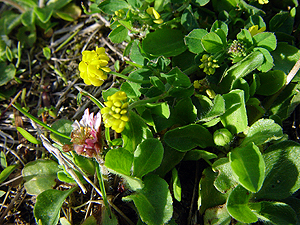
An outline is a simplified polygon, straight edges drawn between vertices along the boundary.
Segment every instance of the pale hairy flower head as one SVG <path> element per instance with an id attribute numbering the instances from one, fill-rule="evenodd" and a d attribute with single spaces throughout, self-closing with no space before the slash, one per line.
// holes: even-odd
<path id="1" fill-rule="evenodd" d="M 71 141 L 73 144 L 74 149 L 77 154 L 82 155 L 88 157 L 93 157 L 97 155 L 101 151 L 102 145 L 101 128 L 100 130 L 101 120 L 101 114 L 98 112 L 94 117 L 94 113 L 89 114 L 89 109 L 86 109 L 82 118 L 79 122 L 77 120 L 72 124 L 73 130 L 71 134 Z"/>

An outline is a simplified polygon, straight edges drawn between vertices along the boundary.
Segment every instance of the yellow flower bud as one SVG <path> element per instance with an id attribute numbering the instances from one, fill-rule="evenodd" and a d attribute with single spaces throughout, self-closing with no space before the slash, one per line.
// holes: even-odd
<path id="1" fill-rule="evenodd" d="M 127 121 L 129 121 L 129 119 L 127 115 L 127 110 L 128 106 L 127 97 L 126 93 L 122 91 L 119 91 L 114 94 L 110 96 L 106 97 L 108 101 L 104 102 L 104 103 L 106 107 L 102 108 L 101 111 L 105 127 L 110 127 L 118 133 L 122 132 L 125 126 Z"/>

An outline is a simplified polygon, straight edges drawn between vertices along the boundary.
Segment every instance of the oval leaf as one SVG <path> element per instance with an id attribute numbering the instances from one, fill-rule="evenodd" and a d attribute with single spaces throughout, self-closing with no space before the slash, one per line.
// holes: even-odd
<path id="1" fill-rule="evenodd" d="M 163 157 L 164 150 L 163 146 L 159 140 L 152 138 L 144 140 L 140 145 L 138 145 L 137 149 L 134 153 L 133 166 L 133 175 L 140 178 L 159 167 L 162 161 Z"/>
<path id="2" fill-rule="evenodd" d="M 286 74 L 282 71 L 278 70 L 274 70 L 266 73 L 262 73 L 258 74 L 260 82 L 260 86 L 259 87 L 256 91 L 256 94 L 267 96 L 273 95 L 274 94 L 280 90 L 286 83 L 286 78 L 287 78 Z"/>
<path id="3" fill-rule="evenodd" d="M 249 143 L 247 146 L 235 148 L 229 154 L 229 159 L 231 163 L 231 167 L 234 175 L 239 183 L 245 188 L 250 191 L 255 193 L 259 191 L 263 183 L 265 176 L 265 163 L 261 153 L 258 147 L 253 143 Z"/>
<path id="4" fill-rule="evenodd" d="M 261 145 L 271 141 L 280 139 L 283 135 L 283 132 L 281 126 L 275 123 L 274 120 L 270 119 L 261 119 L 257 121 L 249 128 L 249 129 L 246 137 L 242 143 L 243 147 L 253 142 L 256 145 Z"/>
<path id="5" fill-rule="evenodd" d="M 244 223 L 253 223 L 257 221 L 258 219 L 256 215 L 252 212 L 248 205 L 248 201 L 249 201 L 251 195 L 248 190 L 244 189 L 242 186 L 238 185 L 230 194 L 227 200 L 227 209 L 230 215 L 237 220 Z"/>
<path id="6" fill-rule="evenodd" d="M 172 198 L 169 190 L 166 181 L 159 177 L 155 175 L 147 175 L 144 180 L 144 188 L 132 195 L 127 196 L 122 199 L 125 200 L 132 200 L 137 208 L 140 216 L 143 222 L 150 225 L 159 225 L 163 224 L 167 222 L 171 219 L 173 212 L 172 202 Z"/>
<path id="7" fill-rule="evenodd" d="M 255 210 L 257 214 L 258 218 L 267 223 L 284 225 L 297 224 L 297 216 L 294 210 L 287 204 L 280 202 L 276 202 L 262 201 L 260 202 L 252 203 L 250 208 L 255 209 Z"/>
<path id="8" fill-rule="evenodd" d="M 257 199 L 267 199 L 278 200 L 286 198 L 290 196 L 300 188 L 300 175 L 299 177 L 300 165 L 299 157 L 300 153 L 300 144 L 292 141 L 284 141 L 277 144 L 272 145 L 266 150 L 263 156 L 266 164 L 266 177 L 262 189 L 255 195 Z"/>
<path id="9" fill-rule="evenodd" d="M 61 208 L 64 201 L 77 187 L 72 188 L 66 191 L 52 190 L 47 190 L 38 195 L 36 201 L 34 208 L 34 215 L 37 223 L 41 222 L 44 225 L 56 225 L 58 222 Z"/>
<path id="10" fill-rule="evenodd" d="M 174 56 L 178 55 L 182 53 L 186 50 L 187 47 L 184 43 L 184 36 L 180 30 L 170 29 L 159 29 L 149 34 L 148 34 L 142 43 L 142 48 L 143 48 L 145 52 L 154 56 L 160 56 L 162 55 L 166 57 Z"/>
<path id="11" fill-rule="evenodd" d="M 210 32 L 203 37 L 201 41 L 203 47 L 208 53 L 212 53 L 213 54 L 222 51 L 224 47 L 224 45 L 220 36 L 214 32 Z"/>
<path id="12" fill-rule="evenodd" d="M 123 148 L 118 148 L 116 149 L 112 149 L 109 151 L 108 152 L 105 157 L 105 166 L 110 170 L 111 170 L 120 175 L 125 175 L 129 176 L 131 175 L 130 172 L 132 166 L 133 160 L 133 154 L 131 153 L 127 150 Z"/>
<path id="13" fill-rule="evenodd" d="M 204 50 L 201 44 L 201 40 L 203 36 L 204 36 L 209 33 L 206 30 L 202 29 L 193 29 L 184 39 L 186 44 L 190 52 L 197 54 L 202 53 Z"/>
<path id="14" fill-rule="evenodd" d="M 33 195 L 37 195 L 44 191 L 48 189 L 51 189 L 56 183 L 55 181 L 57 172 L 59 171 L 58 164 L 55 162 L 51 160 L 38 160 L 30 162 L 29 163 L 25 165 L 24 169 L 22 171 L 22 175 L 26 182 L 24 185 L 28 193 Z"/>
<path id="15" fill-rule="evenodd" d="M 167 144 L 171 147 L 174 148 L 179 151 L 187 151 L 192 149 L 198 146 L 202 148 L 205 148 L 209 146 L 213 146 L 214 145 L 212 135 L 207 129 L 200 125 L 196 124 L 191 124 L 186 126 L 185 126 L 173 129 L 173 130 L 168 131 L 165 135 L 164 139 Z"/>
<path id="16" fill-rule="evenodd" d="M 129 117 L 130 119 L 126 124 L 124 131 L 122 133 L 123 143 L 123 147 L 129 151 L 133 153 L 136 149 L 137 146 L 144 140 L 148 138 L 152 138 L 153 137 L 151 132 L 147 125 L 145 123 L 142 118 L 135 113 L 131 111 L 129 113 Z"/>

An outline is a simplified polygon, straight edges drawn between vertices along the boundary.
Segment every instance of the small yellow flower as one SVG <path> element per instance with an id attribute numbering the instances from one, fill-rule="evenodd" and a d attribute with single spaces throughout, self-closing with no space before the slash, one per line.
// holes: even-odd
<path id="1" fill-rule="evenodd" d="M 149 15 L 153 15 L 155 19 L 152 21 L 157 24 L 161 24 L 163 23 L 163 19 L 161 19 L 161 17 L 159 13 L 152 7 L 149 7 L 146 11 Z"/>
<path id="2" fill-rule="evenodd" d="M 123 9 L 119 9 L 121 10 L 115 11 L 115 15 L 119 18 L 123 18 L 125 15 L 125 13 Z"/>
<path id="3" fill-rule="evenodd" d="M 125 92 L 121 91 L 119 91 L 112 95 L 107 97 L 107 101 L 103 103 L 107 106 L 103 108 L 102 107 L 101 111 L 105 127 L 110 127 L 118 133 L 120 133 L 123 131 L 126 124 L 129 120 L 127 108 L 128 108 L 127 96 Z"/>
<path id="4" fill-rule="evenodd" d="M 266 4 L 270 2 L 267 0 L 258 0 L 259 4 Z"/>
<path id="5" fill-rule="evenodd" d="M 107 73 L 111 71 L 109 67 L 106 67 L 108 63 L 109 59 L 109 58 L 105 52 L 105 48 L 101 47 L 100 48 L 96 47 L 96 50 L 89 51 L 87 50 L 82 52 L 82 60 L 79 64 L 79 69 L 81 78 L 82 78 L 87 85 L 101 86 L 103 83 L 107 78 Z"/>
<path id="6" fill-rule="evenodd" d="M 266 27 L 261 27 L 263 28 L 258 29 L 258 25 L 255 25 L 251 27 L 247 30 L 250 32 L 250 33 L 252 37 L 257 34 L 260 33 L 264 32 L 266 29 Z"/>

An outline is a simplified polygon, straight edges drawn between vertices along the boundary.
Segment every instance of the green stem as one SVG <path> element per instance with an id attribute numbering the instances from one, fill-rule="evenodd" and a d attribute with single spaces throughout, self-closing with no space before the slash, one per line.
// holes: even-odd
<path id="1" fill-rule="evenodd" d="M 59 132 L 60 131 L 55 130 L 49 126 L 33 116 L 21 108 L 21 106 L 16 103 L 17 104 L 12 104 L 14 107 L 26 116 L 38 124 L 52 132 L 62 137 L 69 139 L 71 139 L 70 137 L 64 134 Z"/>
<path id="2" fill-rule="evenodd" d="M 111 74 L 126 80 L 129 81 L 136 83 L 147 84 L 151 83 L 150 82 L 150 80 L 142 80 L 134 79 L 122 74 L 114 72 L 110 72 L 110 74 Z"/>
<path id="3" fill-rule="evenodd" d="M 57 69 L 52 65 L 48 63 L 48 66 L 53 70 L 54 70 L 55 73 L 61 77 L 66 85 L 68 85 L 68 82 L 65 76 Z"/>
<path id="4" fill-rule="evenodd" d="M 104 103 L 102 103 L 92 95 L 84 90 L 77 86 L 74 87 L 78 90 L 79 90 L 82 95 L 86 96 L 92 101 L 100 108 L 98 109 L 101 109 L 105 107 L 103 104 Z"/>
<path id="5" fill-rule="evenodd" d="M 149 103 L 153 103 L 157 101 L 165 98 L 168 94 L 167 93 L 162 95 L 161 95 L 147 99 L 134 102 L 128 106 L 128 111 L 129 111 L 134 108 L 141 106 L 143 106 Z"/>
<path id="6" fill-rule="evenodd" d="M 101 172 L 101 168 L 104 167 L 103 162 L 100 162 L 104 160 L 99 159 L 99 156 L 96 156 L 95 158 L 98 163 L 98 165 L 96 165 L 96 173 L 98 178 L 99 184 L 100 189 L 102 193 L 102 197 L 106 208 L 107 208 L 109 215 L 110 216 L 111 216 L 111 212 L 107 198 L 106 193 L 104 182 L 104 180 Z"/>
<path id="7" fill-rule="evenodd" d="M 59 45 L 55 51 L 53 52 L 57 52 L 58 51 L 65 45 L 76 35 L 77 35 L 77 33 L 81 30 L 79 29 L 76 31 L 69 37 L 60 45 Z"/>

